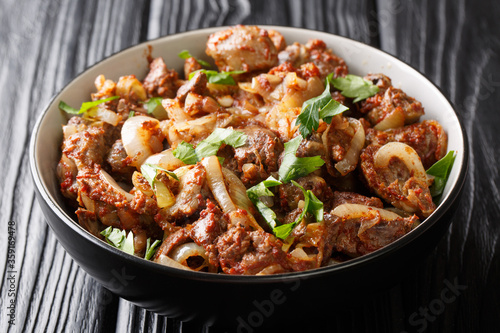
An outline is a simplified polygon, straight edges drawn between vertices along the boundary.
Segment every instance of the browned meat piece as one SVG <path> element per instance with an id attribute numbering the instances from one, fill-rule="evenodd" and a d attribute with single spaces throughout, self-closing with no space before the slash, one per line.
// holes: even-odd
<path id="1" fill-rule="evenodd" d="M 245 133 L 248 137 L 244 145 L 234 149 L 234 158 L 230 160 L 225 160 L 224 166 L 241 176 L 241 180 L 247 187 L 254 185 L 268 177 L 271 172 L 278 171 L 278 159 L 283 150 L 283 145 L 277 136 L 271 131 L 265 128 L 257 126 L 245 127 L 237 130 Z"/>
<path id="2" fill-rule="evenodd" d="M 333 194 L 333 202 L 332 209 L 342 204 L 348 203 L 355 204 L 360 204 L 379 208 L 383 208 L 383 204 L 381 200 L 377 197 L 367 197 L 357 193 L 351 192 L 343 192 L 335 191 Z"/>
<path id="3" fill-rule="evenodd" d="M 365 179 L 370 189 L 376 193 L 385 200 L 396 207 L 410 213 L 415 213 L 422 217 L 428 217 L 436 208 L 429 190 L 427 179 L 423 180 L 418 178 L 400 159 L 395 157 L 391 158 L 388 165 L 384 167 L 378 167 L 375 165 L 374 158 L 377 152 L 382 147 L 377 145 L 369 145 L 363 152 L 360 157 L 361 161 L 361 168 Z"/>
<path id="4" fill-rule="evenodd" d="M 198 164 L 190 170 L 180 179 L 179 192 L 176 196 L 176 201 L 174 205 L 170 207 L 164 212 L 166 221 L 175 222 L 181 224 L 185 223 L 194 217 L 197 218 L 196 213 L 205 208 L 206 200 L 210 193 L 206 181 L 206 172 L 201 164 Z M 165 224 L 161 224 L 162 228 L 164 228 Z"/>
<path id="5" fill-rule="evenodd" d="M 367 141 L 372 144 L 383 145 L 389 142 L 395 141 L 404 143 L 412 147 L 418 154 L 421 159 L 424 166 L 427 169 L 446 155 L 447 145 L 447 136 L 441 125 L 436 120 L 425 120 L 420 123 L 409 125 L 402 128 L 385 131 L 378 131 L 374 129 L 369 129 L 367 133 Z"/>
<path id="6" fill-rule="evenodd" d="M 345 117 L 342 115 L 338 115 L 333 118 L 331 123 L 322 136 L 322 141 L 326 147 L 326 154 L 325 159 L 327 170 L 333 177 L 344 176 L 353 171 L 357 166 L 359 158 L 359 154 L 364 145 L 365 137 L 364 129 L 361 123 L 355 118 Z"/>
<path id="7" fill-rule="evenodd" d="M 100 201 L 108 204 L 114 207 L 125 207 L 128 202 L 132 200 L 133 196 L 122 189 L 118 188 L 118 186 L 113 180 L 108 178 L 109 176 L 97 164 L 92 168 L 85 168 L 80 170 L 77 177 L 77 181 L 79 185 L 79 196 L 84 195 L 94 201 Z"/>
<path id="8" fill-rule="evenodd" d="M 74 161 L 66 156 L 65 154 L 62 154 L 61 158 L 57 166 L 57 174 L 60 184 L 60 189 L 65 198 L 71 199 L 70 203 L 75 204 L 75 200 L 77 199 L 78 189 L 78 185 L 76 181 L 76 177 L 78 173 L 78 169 Z"/>
<path id="9" fill-rule="evenodd" d="M 296 155 L 298 157 L 308 157 L 321 156 L 322 160 L 326 160 L 326 156 L 327 156 L 325 147 L 322 140 L 321 134 L 317 132 L 313 132 L 312 134 L 302 140 L 297 150 Z"/>
<path id="10" fill-rule="evenodd" d="M 333 251 L 334 245 L 335 233 L 338 229 L 334 222 L 339 218 L 331 216 L 333 218 L 326 218 L 320 223 L 299 224 L 294 230 L 292 234 L 295 243 L 294 250 L 291 251 L 288 257 L 290 263 L 294 271 L 302 271 L 320 267 L 327 264 Z"/>
<path id="11" fill-rule="evenodd" d="M 374 84 L 379 88 L 379 93 L 384 93 L 388 88 L 392 86 L 392 82 L 390 78 L 385 75 L 380 73 L 372 74 L 370 73 L 364 77 L 364 79 L 370 81 Z"/>
<path id="12" fill-rule="evenodd" d="M 168 256 L 169 253 L 176 247 L 189 241 L 190 239 L 189 235 L 189 231 L 185 228 L 181 228 L 174 232 L 164 239 L 161 245 L 157 251 L 155 255 L 155 261 L 162 255 Z"/>
<path id="13" fill-rule="evenodd" d="M 153 60 L 150 64 L 150 70 L 143 82 L 143 86 L 147 93 L 148 97 L 156 97 L 171 98 L 175 97 L 177 87 L 178 73 L 174 70 L 169 70 L 166 65 L 162 58 L 160 57 Z"/>
<path id="14" fill-rule="evenodd" d="M 193 78 L 185 83 L 178 89 L 176 97 L 180 102 L 184 102 L 188 93 L 194 93 L 200 95 L 206 95 L 210 93 L 207 87 L 208 80 L 206 74 L 202 72 L 197 72 L 193 77 Z"/>
<path id="15" fill-rule="evenodd" d="M 112 146 L 110 150 L 107 155 L 106 160 L 110 167 L 110 172 L 114 179 L 121 181 L 130 182 L 133 173 L 137 168 L 130 166 L 131 160 L 128 156 L 123 146 L 122 140 L 117 140 Z"/>
<path id="16" fill-rule="evenodd" d="M 418 222 L 418 218 L 414 215 L 407 218 L 399 218 L 389 221 L 383 220 L 380 216 L 373 218 L 367 218 L 363 217 L 351 219 L 339 218 L 334 215 L 329 214 L 325 214 L 325 220 L 333 220 L 334 227 L 332 234 L 332 241 L 335 245 L 334 250 L 345 254 L 351 257 L 357 257 L 372 252 L 385 246 L 393 242 L 413 229 Z"/>
<path id="17" fill-rule="evenodd" d="M 315 175 L 310 175 L 294 180 L 306 190 L 311 190 L 316 197 L 325 204 L 328 205 L 333 196 L 332 190 L 323 178 Z M 296 209 L 300 200 L 304 200 L 304 196 L 301 189 L 291 183 L 287 183 L 279 186 L 279 195 L 282 208 L 286 211 Z"/>
<path id="18" fill-rule="evenodd" d="M 279 270 L 283 272 L 290 270 L 285 253 L 282 249 L 283 243 L 271 234 L 267 233 L 262 230 L 253 231 L 249 232 L 240 226 L 234 226 L 218 238 L 217 243 L 217 247 L 220 265 L 224 273 L 235 274 L 254 275 L 260 272 L 264 269 L 273 265 L 279 266 Z"/>
<path id="19" fill-rule="evenodd" d="M 102 164 L 103 160 L 108 148 L 105 141 L 105 130 L 101 127 L 89 127 L 88 129 L 71 135 L 63 142 L 62 149 L 63 155 L 74 161 L 78 169 L 86 167 L 92 168 L 94 164 Z"/>
<path id="20" fill-rule="evenodd" d="M 194 57 L 189 57 L 191 58 L 187 58 L 184 63 L 184 76 L 186 80 L 188 79 L 190 74 L 198 70 L 202 69 L 202 67 Z"/>
<path id="21" fill-rule="evenodd" d="M 220 71 L 228 71 L 243 70 L 249 72 L 259 70 L 267 70 L 276 65 L 278 61 L 276 48 L 267 31 L 254 26 L 245 26 L 239 25 L 222 31 L 217 32 L 211 35 L 208 40 L 206 50 L 206 54 L 212 57 Z"/>
<path id="22" fill-rule="evenodd" d="M 100 232 L 104 229 L 103 226 L 97 218 L 96 214 L 88 210 L 79 207 L 76 212 L 79 224 L 86 230 L 90 232 L 93 235 L 98 238 L 102 238 Z"/>
<path id="23" fill-rule="evenodd" d="M 325 43 L 320 40 L 314 39 L 309 41 L 306 45 L 302 45 L 296 42 L 286 47 L 287 48 L 278 54 L 280 64 L 286 62 L 291 62 L 293 66 L 298 67 L 306 63 L 311 62 L 318 68 L 322 79 L 323 79 L 332 72 L 335 79 L 337 77 L 342 77 L 348 74 L 348 68 L 344 60 L 333 53 L 332 50 L 327 48 Z"/>
<path id="24" fill-rule="evenodd" d="M 363 113 L 367 114 L 367 118 L 376 129 L 383 130 L 400 127 L 417 122 L 424 113 L 424 110 L 420 102 L 409 96 L 401 90 L 390 86 L 385 91 L 381 90 L 377 94 L 362 101 L 360 111 Z"/>
<path id="25" fill-rule="evenodd" d="M 219 266 L 217 255 L 216 241 L 217 237 L 227 230 L 228 221 L 218 206 L 214 205 L 211 200 L 207 200 L 206 208 L 200 212 L 200 219 L 193 223 L 193 227 L 190 230 L 190 236 L 194 241 L 197 244 L 204 247 L 209 258 L 210 264 L 215 267 Z"/>

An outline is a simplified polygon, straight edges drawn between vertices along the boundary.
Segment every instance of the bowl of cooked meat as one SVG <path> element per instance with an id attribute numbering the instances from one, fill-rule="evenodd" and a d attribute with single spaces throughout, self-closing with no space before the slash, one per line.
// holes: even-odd
<path id="1" fill-rule="evenodd" d="M 199 30 L 168 36 L 123 50 L 88 68 L 55 95 L 36 123 L 30 145 L 30 163 L 40 205 L 59 242 L 85 271 L 114 293 L 146 309 L 170 316 L 243 327 L 249 331 L 277 313 L 316 312 L 320 299 L 337 300 L 333 303 L 387 287 L 408 267 L 430 252 L 449 226 L 465 180 L 468 156 L 465 132 L 451 104 L 427 78 L 393 56 L 353 40 L 326 33 L 295 28 L 243 25 Z"/>

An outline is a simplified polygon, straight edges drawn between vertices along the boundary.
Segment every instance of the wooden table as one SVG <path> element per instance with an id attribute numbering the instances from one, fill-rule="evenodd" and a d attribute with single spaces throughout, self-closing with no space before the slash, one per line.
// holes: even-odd
<path id="1" fill-rule="evenodd" d="M 1 98 L 0 145 L 2 160 L 0 164 L 0 212 L 1 222 L 0 243 L 2 276 L 0 308 L 0 332 L 65 332 L 185 332 L 196 331 L 191 324 L 185 324 L 147 312 L 113 295 L 98 284 L 74 263 L 59 244 L 45 222 L 35 198 L 28 162 L 28 143 L 35 120 L 51 97 L 80 71 L 111 54 L 148 39 L 203 27 L 239 24 L 269 24 L 310 28 L 347 36 L 387 51 L 418 69 L 433 81 L 454 104 L 469 136 L 470 168 L 462 200 L 453 223 L 431 256 L 411 270 L 398 285 L 374 300 L 359 300 L 359 306 L 348 308 L 339 315 L 332 314 L 328 326 L 341 332 L 500 332 L 500 180 L 499 169 L 500 151 L 500 2 L 484 0 L 408 1 L 398 0 L 281 1 L 211 0 L 137 1 L 1 0 L 0 94 Z M 11 278 L 8 257 L 9 223 L 15 227 L 15 275 Z M 10 301 L 16 304 L 14 325 L 9 325 Z"/>

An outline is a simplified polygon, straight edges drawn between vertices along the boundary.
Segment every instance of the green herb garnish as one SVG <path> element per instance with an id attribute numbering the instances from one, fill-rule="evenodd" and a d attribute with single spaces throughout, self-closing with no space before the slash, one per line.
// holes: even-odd
<path id="1" fill-rule="evenodd" d="M 148 100 L 149 101 L 141 102 L 139 103 L 143 103 L 147 110 L 148 115 L 149 114 L 153 114 L 153 113 L 157 107 L 163 107 L 162 104 L 163 97 L 153 97 Z"/>
<path id="2" fill-rule="evenodd" d="M 296 120 L 299 125 L 299 130 L 303 137 L 307 137 L 313 130 L 317 130 L 319 126 L 319 118 L 323 119 L 325 122 L 330 123 L 333 117 L 349 109 L 340 103 L 332 99 L 330 91 L 330 81 L 328 77 L 326 80 L 326 87 L 322 94 L 318 96 L 305 101 L 302 106 L 302 110 Z"/>
<path id="3" fill-rule="evenodd" d="M 193 72 L 189 74 L 189 80 L 198 72 L 202 72 L 206 74 L 208 82 L 214 84 L 232 85 L 236 85 L 236 83 L 234 79 L 231 75 L 235 75 L 244 73 L 247 71 L 240 71 L 242 70 L 225 72 L 226 71 L 219 72 L 212 70 L 201 69 Z"/>
<path id="4" fill-rule="evenodd" d="M 147 239 L 146 247 L 145 258 L 146 260 L 150 260 L 156 252 L 158 247 L 161 243 L 161 241 L 159 240 L 155 240 L 152 245 L 151 242 L 150 238 Z"/>
<path id="5" fill-rule="evenodd" d="M 59 106 L 59 108 L 67 113 L 72 114 L 81 114 L 86 112 L 90 109 L 101 104 L 109 101 L 114 100 L 119 98 L 119 96 L 113 96 L 108 98 L 95 101 L 91 101 L 82 103 L 80 109 L 76 109 L 70 106 L 63 101 L 60 101 Z"/>
<path id="6" fill-rule="evenodd" d="M 274 228 L 273 229 L 274 234 L 279 238 L 286 239 L 295 227 L 296 225 L 300 223 L 307 213 L 310 213 L 315 219 L 317 223 L 323 221 L 323 203 L 315 196 L 311 190 L 306 190 L 300 185 L 296 182 L 292 180 L 292 184 L 298 187 L 302 190 L 304 197 L 304 207 L 301 213 L 294 222 L 288 224 L 284 224 Z"/>
<path id="7" fill-rule="evenodd" d="M 280 180 L 284 183 L 286 183 L 293 179 L 305 176 L 321 167 L 325 163 L 320 156 L 308 157 L 296 157 L 296 152 L 302 140 L 302 136 L 300 135 L 284 144 L 284 156 L 278 172 Z"/>
<path id="8" fill-rule="evenodd" d="M 430 190 L 432 197 L 435 197 L 441 195 L 443 191 L 449 176 L 452 167 L 455 159 L 455 151 L 449 151 L 444 157 L 432 165 L 426 172 L 428 174 L 434 177 L 434 183 L 431 185 Z"/>
<path id="9" fill-rule="evenodd" d="M 134 236 L 132 232 L 133 231 L 129 231 L 127 236 L 126 231 L 118 228 L 114 228 L 110 226 L 101 232 L 101 235 L 103 235 L 108 243 L 113 246 L 125 252 L 133 255 L 135 250 L 134 249 Z"/>
<path id="10" fill-rule="evenodd" d="M 185 60 L 190 58 L 192 57 L 194 58 L 189 52 L 188 50 L 182 50 L 178 55 L 180 58 Z M 210 68 L 211 66 L 209 63 L 203 60 L 195 58 L 196 61 L 201 65 L 205 67 L 206 67 Z"/>
<path id="11" fill-rule="evenodd" d="M 154 188 L 154 184 L 158 171 L 163 171 L 176 180 L 179 180 L 177 176 L 174 172 L 170 171 L 167 170 L 157 165 L 149 164 L 144 164 L 142 165 L 141 166 L 141 173 L 146 180 L 147 180 L 153 190 Z"/>
<path id="12" fill-rule="evenodd" d="M 178 144 L 176 148 L 173 151 L 173 155 L 184 163 L 187 164 L 195 164 L 199 161 L 196 155 L 195 149 L 194 149 L 193 145 L 190 144 L 183 141 L 182 142 Z"/>
<path id="13" fill-rule="evenodd" d="M 269 189 L 269 187 L 275 187 L 283 183 L 270 176 L 265 180 L 247 190 L 246 192 L 248 197 L 253 203 L 268 225 L 273 229 L 277 226 L 277 217 L 275 212 L 269 207 L 264 204 L 260 199 L 260 197 L 267 196 L 275 196 Z"/>
<path id="14" fill-rule="evenodd" d="M 200 161 L 205 157 L 216 155 L 220 147 L 223 143 L 231 146 L 235 148 L 239 147 L 245 144 L 247 137 L 244 133 L 230 129 L 216 128 L 211 135 L 199 143 L 195 149 L 192 145 L 183 141 L 174 149 L 173 154 L 176 158 L 182 161 L 186 164 L 195 164 Z"/>
<path id="15" fill-rule="evenodd" d="M 354 103 L 358 102 L 374 95 L 379 91 L 379 88 L 370 81 L 363 79 L 362 77 L 350 74 L 346 75 L 346 77 L 340 77 L 333 79 L 333 75 L 331 73 L 327 79 L 331 82 L 336 89 L 340 90 L 342 95 L 349 98 L 354 98 Z"/>

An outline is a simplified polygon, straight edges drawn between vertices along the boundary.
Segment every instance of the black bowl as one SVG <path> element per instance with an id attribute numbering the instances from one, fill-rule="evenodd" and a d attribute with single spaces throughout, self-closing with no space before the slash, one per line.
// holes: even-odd
<path id="1" fill-rule="evenodd" d="M 467 170 L 468 152 L 465 132 L 450 103 L 432 83 L 415 70 L 392 56 L 364 44 L 341 37 L 320 32 L 294 28 L 272 27 L 284 34 L 288 42 L 298 41 L 304 43 L 310 38 L 322 39 L 340 56 L 345 58 L 352 73 L 363 75 L 369 72 L 383 72 L 392 78 L 394 83 L 422 102 L 427 107 L 425 118 L 438 120 L 449 134 L 449 149 L 457 152 L 455 163 L 440 203 L 435 212 L 413 231 L 386 247 L 365 256 L 333 266 L 303 272 L 263 276 L 235 276 L 179 270 L 126 254 L 91 235 L 74 220 L 74 214 L 65 206 L 56 177 L 56 166 L 59 159 L 62 139 L 61 125 L 67 121 L 57 106 L 60 100 L 76 105 L 89 98 L 95 77 L 100 74 L 115 80 L 121 75 L 134 74 L 141 79 L 147 72 L 146 48 L 149 43 L 153 48 L 153 56 L 163 56 L 169 67 L 182 68 L 182 60 L 178 59 L 177 53 L 186 48 L 196 56 L 203 57 L 204 44 L 209 34 L 222 28 L 206 29 L 165 37 L 129 48 L 104 60 L 81 73 L 53 98 L 36 123 L 30 143 L 30 164 L 38 199 L 47 221 L 61 244 L 74 260 L 90 275 L 109 290 L 139 306 L 157 313 L 186 320 L 231 327 L 242 332 L 250 332 L 269 323 L 283 324 L 282 317 L 297 326 L 304 316 L 315 314 L 319 318 L 336 306 L 350 300 L 359 300 L 394 283 L 409 265 L 414 265 L 433 249 L 448 227 L 459 200 Z M 328 307 L 318 305 L 329 299 Z"/>

